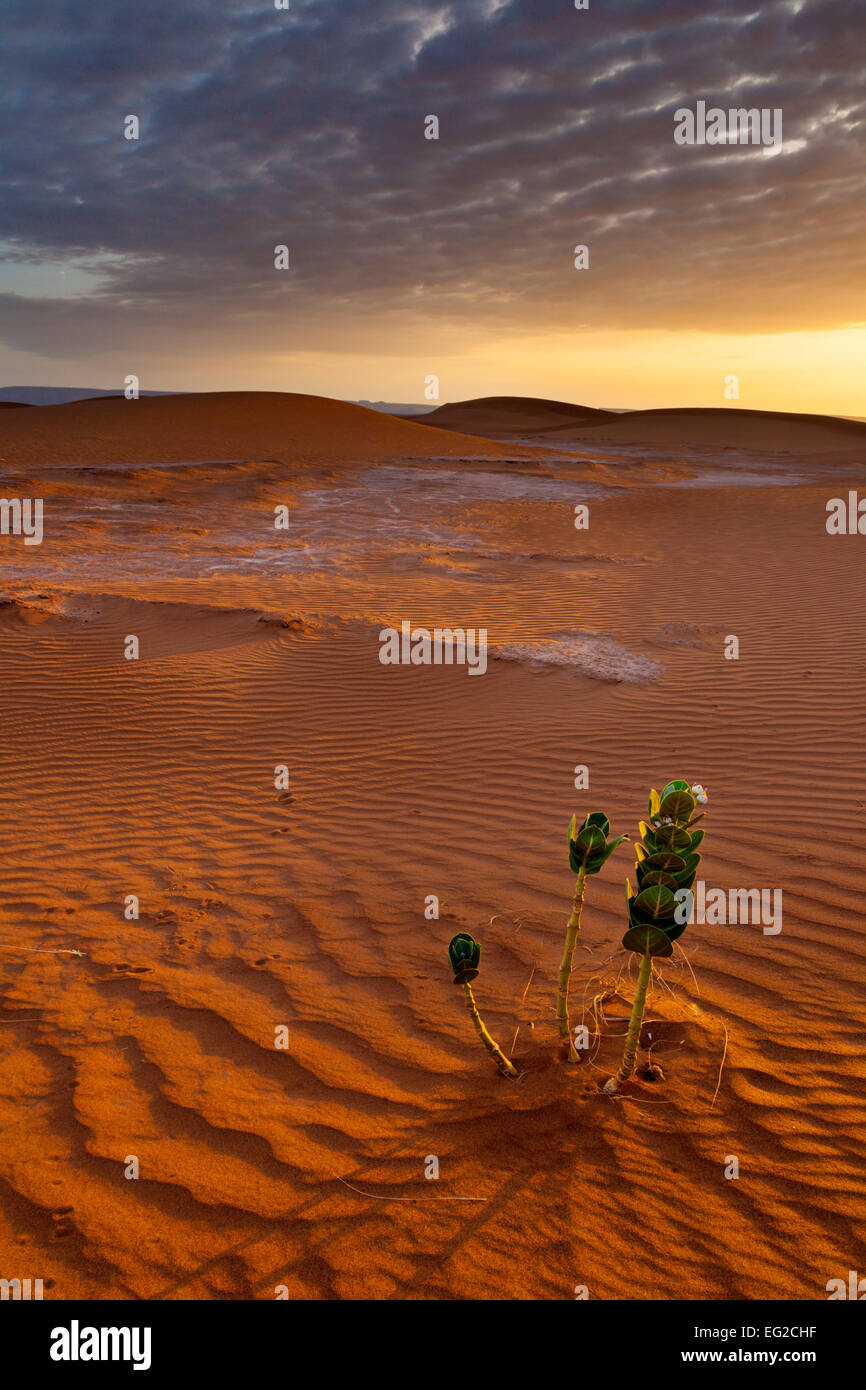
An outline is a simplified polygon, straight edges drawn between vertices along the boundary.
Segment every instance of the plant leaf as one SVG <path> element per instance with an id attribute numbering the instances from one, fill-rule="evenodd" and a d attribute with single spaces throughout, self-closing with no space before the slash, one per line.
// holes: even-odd
<path id="1" fill-rule="evenodd" d="M 684 824 L 688 821 L 695 809 L 695 800 L 690 791 L 676 788 L 665 792 L 660 804 L 659 812 L 660 818 L 670 817 L 673 822 Z"/>
<path id="2" fill-rule="evenodd" d="M 674 917 L 676 906 L 674 895 L 670 888 L 656 884 L 644 888 L 632 902 L 632 920 L 640 919 L 654 921 L 669 920 Z"/>
<path id="3" fill-rule="evenodd" d="M 670 957 L 673 953 L 673 946 L 665 932 L 652 925 L 638 925 L 630 928 L 622 938 L 622 944 L 625 948 L 636 952 L 641 955 L 649 954 L 654 957 Z"/>

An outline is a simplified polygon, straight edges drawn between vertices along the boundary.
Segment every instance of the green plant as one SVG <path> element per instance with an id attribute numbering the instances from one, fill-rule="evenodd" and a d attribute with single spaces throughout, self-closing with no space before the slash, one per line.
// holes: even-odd
<path id="1" fill-rule="evenodd" d="M 502 1075 L 517 1079 L 519 1073 L 503 1052 L 487 1030 L 479 1014 L 470 982 L 477 977 L 479 970 L 481 947 L 470 935 L 461 932 L 451 940 L 448 950 L 450 963 L 454 974 L 454 984 L 462 985 L 466 1002 L 482 1042 L 493 1058 Z"/>
<path id="2" fill-rule="evenodd" d="M 597 811 L 588 814 L 580 827 L 576 827 L 576 816 L 572 816 L 568 831 L 569 863 L 572 870 L 577 876 L 573 897 L 572 913 L 567 924 L 565 947 L 558 978 L 556 1014 L 561 1047 L 570 1062 L 579 1062 L 570 1028 L 568 1010 L 568 995 L 575 947 L 580 927 L 586 880 L 587 875 L 598 873 L 618 845 L 629 837 L 625 834 L 609 842 L 610 823 L 605 814 Z"/>
<path id="3" fill-rule="evenodd" d="M 690 912 L 692 888 L 701 856 L 696 852 L 704 837 L 704 831 L 691 829 L 703 815 L 693 816 L 698 801 L 705 803 L 708 796 L 699 784 L 692 786 L 680 778 L 669 783 L 660 795 L 652 789 L 649 799 L 649 823 L 640 822 L 641 839 L 636 843 L 636 892 L 626 880 L 628 927 L 622 939 L 623 946 L 642 957 L 622 1063 L 618 1071 L 604 1086 L 605 1094 L 615 1094 L 634 1072 L 641 1028 L 654 959 L 671 957 L 674 943 L 685 930 Z"/>

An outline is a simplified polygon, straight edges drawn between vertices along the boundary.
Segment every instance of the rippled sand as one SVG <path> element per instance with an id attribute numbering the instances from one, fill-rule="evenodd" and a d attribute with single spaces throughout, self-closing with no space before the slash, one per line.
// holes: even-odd
<path id="1" fill-rule="evenodd" d="M 376 418 L 334 402 L 296 408 L 291 430 L 255 397 L 201 415 L 201 398 L 163 398 L 122 447 L 124 402 L 5 413 L 3 494 L 45 497 L 45 541 L 38 548 L 4 537 L 1 626 L 4 856 L 0 961 L 0 1277 L 43 1277 L 48 1297 L 273 1298 L 279 1285 L 295 1298 L 570 1298 L 580 1284 L 595 1298 L 826 1298 L 826 1281 L 856 1267 L 862 1237 L 863 1085 L 864 582 L 858 538 L 826 535 L 825 501 L 866 482 L 858 460 L 755 451 L 519 447 Z M 665 1077 L 612 1104 L 598 1089 L 617 1062 L 632 990 L 620 942 L 628 845 L 589 886 L 574 1000 L 611 990 L 591 1059 L 570 1069 L 554 1055 L 553 993 L 573 882 L 564 850 L 569 815 L 599 806 L 635 838 L 648 787 L 679 774 L 710 788 L 702 874 L 709 886 L 784 889 L 784 930 L 768 937 L 755 925 L 689 928 L 684 959 L 665 966 L 648 1011 Z M 416 625 L 484 627 L 493 655 L 483 679 L 454 667 L 383 667 L 378 659 L 380 627 L 407 619 Z M 499 1078 L 478 1046 L 446 962 L 447 941 L 460 929 L 483 941 L 480 1010 L 525 1074 L 516 1085 Z M 590 766 L 590 794 L 573 791 L 575 765 Z M 273 508 L 290 506 L 289 532 L 274 532 Z M 590 505 L 589 530 L 574 530 L 574 504 Z M 740 661 L 723 659 L 727 635 L 740 637 Z M 274 789 L 276 765 L 290 767 L 290 790 Z M 140 660 L 122 659 L 128 635 L 139 637 Z M 424 1179 L 426 1156 L 439 1156 L 439 1182 Z M 424 918 L 427 895 L 440 897 L 439 920 Z M 140 899 L 138 921 L 123 917 L 128 894 Z M 728 1155 L 739 1156 L 740 1179 L 724 1178 Z"/>

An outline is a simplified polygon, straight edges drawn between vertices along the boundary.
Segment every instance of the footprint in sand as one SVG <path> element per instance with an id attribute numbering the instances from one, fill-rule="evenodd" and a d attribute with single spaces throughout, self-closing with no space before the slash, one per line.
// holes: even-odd
<path id="1" fill-rule="evenodd" d="M 74 1233 L 75 1227 L 72 1218 L 75 1207 L 67 1206 L 55 1209 L 50 1213 L 54 1228 L 52 1234 L 52 1240 L 58 1240 L 63 1239 Z"/>
<path id="2" fill-rule="evenodd" d="M 197 951 L 200 946 L 200 932 L 194 928 L 178 926 L 171 939 L 171 947 L 174 952 L 181 954 Z"/>

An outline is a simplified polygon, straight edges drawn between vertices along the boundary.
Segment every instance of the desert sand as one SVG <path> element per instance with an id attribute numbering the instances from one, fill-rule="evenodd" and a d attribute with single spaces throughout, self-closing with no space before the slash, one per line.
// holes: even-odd
<path id="1" fill-rule="evenodd" d="M 418 422 L 452 431 L 456 430 L 488 436 L 506 435 L 514 433 L 537 434 L 564 428 L 578 428 L 586 424 L 599 424 L 617 417 L 612 412 L 546 399 L 518 397 L 487 397 L 461 402 L 448 403 L 432 411 L 410 417 Z"/>
<path id="2" fill-rule="evenodd" d="M 554 449 L 571 444 L 632 446 L 647 449 L 747 450 L 764 455 L 836 456 L 862 460 L 866 444 L 866 422 L 829 416 L 763 411 L 737 407 L 721 408 L 668 408 L 620 413 L 527 398 L 494 398 L 447 404 L 426 415 L 412 417 L 416 421 L 448 430 L 454 429 L 509 440 L 533 435 Z"/>
<path id="3" fill-rule="evenodd" d="M 863 538 L 826 533 L 826 500 L 866 486 L 862 438 L 841 422 L 697 417 L 677 436 L 666 412 L 545 436 L 549 402 L 509 412 L 528 443 L 455 435 L 320 398 L 233 393 L 8 410 L 0 429 L 3 496 L 44 498 L 43 544 L 0 536 L 4 867 L 0 897 L 0 1254 L 4 1274 L 45 1279 L 47 1298 L 273 1299 L 282 1286 L 293 1299 L 571 1299 L 582 1285 L 593 1299 L 826 1299 L 826 1281 L 862 1267 L 864 1094 L 864 594 Z M 565 835 L 571 813 L 599 808 L 635 840 L 649 788 L 681 775 L 709 789 L 701 874 L 710 886 L 784 890 L 783 931 L 766 936 L 759 925 L 690 926 L 681 953 L 659 971 L 646 1015 L 663 1081 L 638 1076 L 619 1100 L 600 1093 L 620 1058 L 635 963 L 619 949 L 630 844 L 590 881 L 572 991 L 572 1019 L 593 1025 L 593 1046 L 579 1067 L 557 1057 L 553 996 L 572 890 Z M 402 621 L 487 628 L 490 669 L 383 667 L 378 660 L 379 628 Z M 508 1082 L 479 1047 L 445 957 L 455 932 L 472 932 L 484 948 L 476 996 L 486 1023 L 524 1075 Z M 575 765 L 589 766 L 590 791 L 574 790 Z M 288 532 L 272 527 L 278 505 L 291 508 Z M 578 503 L 590 506 L 588 530 L 573 527 Z M 289 790 L 275 788 L 276 766 L 290 768 Z M 128 636 L 139 637 L 139 659 L 123 659 Z M 739 637 L 739 660 L 723 656 L 729 635 Z"/>
<path id="4" fill-rule="evenodd" d="M 309 457 L 319 461 L 352 459 L 374 460 L 430 454 L 430 438 L 416 424 L 345 402 L 305 395 L 267 392 L 217 392 L 204 394 L 151 397 L 129 401 L 122 397 L 103 397 L 47 407 L 31 407 L 11 412 L 5 421 L 2 461 L 17 467 L 32 463 L 74 464 L 220 461 L 246 459 L 297 463 Z M 479 454 L 476 438 L 439 436 L 435 453 L 459 458 L 467 448 Z M 488 453 L 501 456 L 504 451 L 494 446 Z"/>

